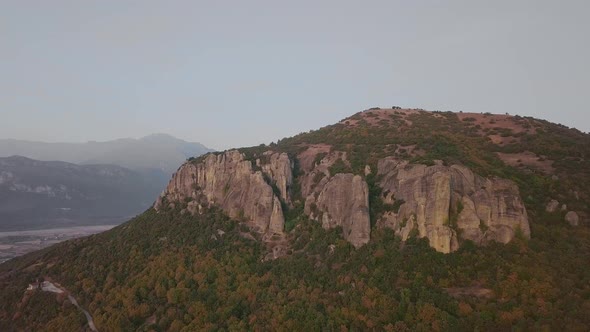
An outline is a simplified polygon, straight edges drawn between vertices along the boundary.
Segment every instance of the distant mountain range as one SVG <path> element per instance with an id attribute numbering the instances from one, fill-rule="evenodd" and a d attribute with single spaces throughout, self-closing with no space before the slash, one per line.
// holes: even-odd
<path id="1" fill-rule="evenodd" d="M 5 230 L 28 229 L 32 228 L 115 223 L 120 222 L 146 209 L 153 201 L 161 189 L 161 181 L 153 181 L 148 177 L 138 172 L 114 165 L 79 165 L 57 161 L 40 161 L 18 156 L 0 158 L 0 229 Z"/>
<path id="2" fill-rule="evenodd" d="M 103 142 L 71 143 L 50 143 L 9 139 L 0 139 L 0 157 L 6 157 L 17 155 L 39 160 L 50 161 L 56 160 L 78 164 L 112 164 L 143 172 L 150 171 L 161 171 L 165 174 L 165 178 L 169 177 L 187 158 L 203 154 L 212 150 L 199 143 L 188 142 L 166 134 L 153 134 L 139 139 L 126 138 Z"/>
<path id="3" fill-rule="evenodd" d="M 6 139 L 0 140 L 0 231 L 85 225 L 115 224 L 124 221 L 148 208 L 163 189 L 172 173 L 188 158 L 200 155 L 211 150 L 199 143 L 187 142 L 165 134 L 154 134 L 138 139 L 121 139 L 104 142 L 72 143 L 48 143 Z"/>

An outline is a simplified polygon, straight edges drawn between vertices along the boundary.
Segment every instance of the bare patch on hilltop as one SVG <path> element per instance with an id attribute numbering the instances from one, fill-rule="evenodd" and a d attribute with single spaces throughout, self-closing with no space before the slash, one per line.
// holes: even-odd
<path id="1" fill-rule="evenodd" d="M 552 174 L 556 171 L 553 166 L 553 161 L 548 159 L 544 156 L 539 156 L 529 151 L 527 151 L 520 153 L 504 153 L 498 152 L 496 153 L 501 160 L 508 165 L 515 167 L 521 168 L 528 167 L 532 168 L 537 169 L 547 174 Z"/>

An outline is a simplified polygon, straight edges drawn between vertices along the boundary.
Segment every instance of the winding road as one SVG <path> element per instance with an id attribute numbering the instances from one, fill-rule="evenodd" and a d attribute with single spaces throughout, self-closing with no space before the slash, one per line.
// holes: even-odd
<path id="1" fill-rule="evenodd" d="M 93 321 L 93 319 L 89 312 L 80 306 L 75 298 L 64 288 L 60 285 L 58 286 L 53 283 L 49 281 L 44 281 L 41 286 L 41 290 L 56 293 L 66 293 L 70 302 L 76 306 L 85 316 L 88 322 L 88 325 L 91 330 L 95 332 L 99 332 L 98 331 Z"/>
<path id="2" fill-rule="evenodd" d="M 86 310 L 80 306 L 79 305 L 77 301 L 72 295 L 68 294 L 68 298 L 77 308 L 83 312 L 86 317 L 89 326 L 92 331 L 94 331 L 98 332 L 94 323 L 93 320 L 92 316 Z"/>

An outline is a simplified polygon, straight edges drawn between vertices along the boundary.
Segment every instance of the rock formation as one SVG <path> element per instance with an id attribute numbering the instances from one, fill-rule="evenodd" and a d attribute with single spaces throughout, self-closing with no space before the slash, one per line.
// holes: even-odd
<path id="1" fill-rule="evenodd" d="M 572 226 L 578 226 L 579 224 L 579 217 L 577 213 L 573 211 L 569 211 L 565 216 L 565 221 L 566 221 Z"/>
<path id="2" fill-rule="evenodd" d="M 381 177 L 380 185 L 383 189 L 385 204 L 399 205 L 399 210 L 385 213 L 379 224 L 393 229 L 405 240 L 413 229 L 417 230 L 419 236 L 428 238 L 432 247 L 441 252 L 447 253 L 458 249 L 458 235 L 480 244 L 492 240 L 503 243 L 509 242 L 520 231 L 525 238 L 531 236 L 526 210 L 519 194 L 518 187 L 511 181 L 497 178 L 487 179 L 474 174 L 466 167 L 455 165 L 448 167 L 440 164 L 433 166 L 414 164 L 386 157 L 378 162 L 378 173 Z"/>
<path id="3" fill-rule="evenodd" d="M 556 200 L 552 199 L 546 206 L 546 212 L 552 213 L 553 212 L 557 211 L 557 209 L 559 206 L 559 202 Z"/>
<path id="4" fill-rule="evenodd" d="M 413 234 L 428 238 L 432 247 L 441 252 L 448 253 L 459 248 L 460 239 L 467 239 L 483 245 L 492 240 L 506 244 L 520 232 L 525 238 L 530 236 L 527 213 L 519 194 L 518 188 L 512 181 L 496 178 L 489 179 L 476 175 L 469 169 L 460 165 L 445 166 L 441 163 L 431 166 L 410 163 L 389 157 L 379 161 L 375 171 L 366 166 L 362 175 L 347 173 L 331 174 L 331 166 L 338 162 L 340 170 L 351 167 L 344 152 L 324 150 L 320 159 L 305 155 L 303 173 L 297 180 L 301 188 L 301 197 L 292 197 L 291 188 L 293 184 L 293 163 L 287 154 L 269 151 L 262 153 L 258 158 L 249 160 L 237 149 L 219 154 L 210 154 L 196 161 L 185 163 L 177 172 L 154 206 L 158 210 L 165 206 L 174 207 L 180 206 L 183 213 L 201 213 L 204 207 L 217 206 L 231 217 L 247 222 L 263 234 L 282 234 L 284 227 L 284 207 L 293 206 L 298 201 L 304 203 L 304 213 L 327 229 L 341 227 L 345 239 L 358 248 L 369 241 L 371 229 L 369 209 L 369 189 L 364 177 L 375 172 L 383 192 L 382 199 L 386 208 L 376 221 L 378 226 L 392 228 L 404 241 Z M 575 223 L 572 215 L 568 222 Z"/>
<path id="5" fill-rule="evenodd" d="M 273 192 L 272 184 L 266 183 L 262 171 L 255 171 L 251 161 L 245 159 L 244 155 L 236 150 L 232 150 L 218 155 L 212 154 L 207 155 L 200 163 L 186 162 L 175 174 L 165 190 L 156 202 L 154 206 L 156 210 L 160 210 L 165 202 L 181 202 L 190 201 L 186 209 L 192 213 L 198 212 L 200 203 L 209 206 L 215 205 L 219 207 L 232 218 L 243 219 L 258 229 L 261 233 L 282 233 L 284 226 L 284 219 L 280 200 Z M 291 180 L 290 175 L 279 171 L 272 171 L 269 175 L 273 181 L 274 174 L 279 175 L 277 186 L 286 189 Z M 283 156 L 275 157 L 271 155 L 271 160 L 279 160 L 278 165 L 282 162 L 291 163 Z"/>
<path id="6" fill-rule="evenodd" d="M 336 174 L 322 185 L 317 187 L 317 199 L 315 194 L 312 194 L 307 197 L 305 204 L 305 211 L 312 219 L 320 221 L 325 229 L 333 228 L 338 226 L 342 227 L 343 237 L 357 248 L 365 244 L 369 241 L 370 233 L 370 226 L 368 192 L 368 186 L 361 176 L 350 174 Z"/>
<path id="7" fill-rule="evenodd" d="M 292 170 L 293 166 L 287 154 L 285 153 L 275 153 L 268 151 L 262 155 L 267 158 L 267 163 L 265 163 L 260 159 L 257 160 L 257 165 L 262 168 L 262 172 L 272 179 L 279 190 L 281 199 L 286 202 L 290 202 L 289 189 L 292 184 L 293 179 Z"/>

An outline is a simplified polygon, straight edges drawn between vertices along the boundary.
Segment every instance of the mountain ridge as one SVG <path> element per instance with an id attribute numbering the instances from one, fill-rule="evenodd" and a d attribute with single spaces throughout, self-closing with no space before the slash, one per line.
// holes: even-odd
<path id="1" fill-rule="evenodd" d="M 147 178 L 142 174 L 120 166 L 107 164 L 80 165 L 59 161 L 41 161 L 21 156 L 0 157 L 0 214 L 1 226 L 3 230 L 17 230 L 114 223 L 119 223 L 147 209 L 153 197 L 160 189 L 161 183 Z"/>
<path id="2" fill-rule="evenodd" d="M 167 175 L 171 175 L 181 163 L 189 157 L 207 152 L 212 150 L 199 143 L 188 142 L 169 135 L 160 133 L 146 136 L 138 139 L 126 138 L 100 142 L 96 141 L 90 141 L 83 143 L 75 143 L 57 142 L 51 143 L 34 141 L 10 139 L 0 139 L 0 158 L 12 155 L 22 155 L 33 159 L 49 161 L 57 160 L 80 164 L 113 164 L 136 170 L 148 170 L 153 169 L 160 170 Z"/>

